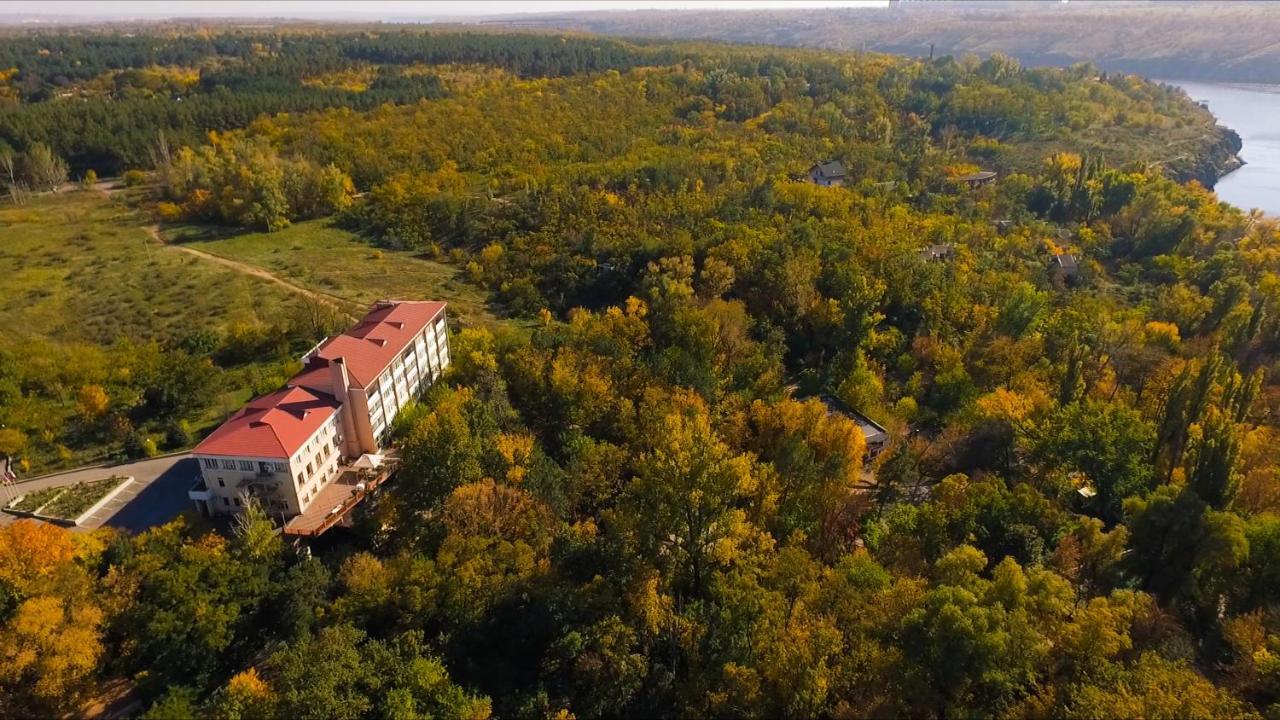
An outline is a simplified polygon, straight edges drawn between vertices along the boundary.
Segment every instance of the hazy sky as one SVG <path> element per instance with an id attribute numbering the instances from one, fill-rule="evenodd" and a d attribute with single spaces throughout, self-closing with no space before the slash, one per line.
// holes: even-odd
<path id="1" fill-rule="evenodd" d="M 63 16 L 103 18 L 236 17 L 279 17 L 312 18 L 349 16 L 367 19 L 418 17 L 423 19 L 538 12 L 651 9 L 747 9 L 859 7 L 888 5 L 886 0 L 468 0 L 198 0 L 0 0 L 0 15 Z"/>

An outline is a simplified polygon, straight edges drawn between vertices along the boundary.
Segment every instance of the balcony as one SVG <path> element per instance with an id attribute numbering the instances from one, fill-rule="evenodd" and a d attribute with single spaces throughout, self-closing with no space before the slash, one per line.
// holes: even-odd
<path id="1" fill-rule="evenodd" d="M 211 492 L 205 483 L 204 479 L 200 478 L 196 482 L 188 491 L 188 496 L 191 501 L 203 501 L 208 502 L 211 498 Z"/>

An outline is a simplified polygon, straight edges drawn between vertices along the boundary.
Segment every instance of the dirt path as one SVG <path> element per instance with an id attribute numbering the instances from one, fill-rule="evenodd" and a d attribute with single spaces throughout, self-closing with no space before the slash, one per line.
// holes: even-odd
<path id="1" fill-rule="evenodd" d="M 158 226 L 152 225 L 144 228 L 153 241 L 168 248 L 189 254 L 224 266 L 245 274 L 262 279 L 336 309 L 348 315 L 355 303 L 347 299 L 307 288 L 280 277 L 260 267 L 220 256 L 204 251 L 178 244 L 166 243 L 160 234 Z"/>

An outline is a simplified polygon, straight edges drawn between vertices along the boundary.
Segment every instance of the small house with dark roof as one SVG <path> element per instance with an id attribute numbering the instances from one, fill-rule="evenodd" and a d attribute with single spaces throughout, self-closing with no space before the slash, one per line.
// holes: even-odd
<path id="1" fill-rule="evenodd" d="M 1078 279 L 1079 273 L 1079 263 L 1073 254 L 1065 253 L 1055 253 L 1052 259 L 1051 264 L 1055 281 L 1064 284 L 1072 283 Z"/>
<path id="2" fill-rule="evenodd" d="M 958 181 L 964 183 L 971 189 L 986 185 L 994 182 L 998 173 L 991 171 L 980 171 L 959 177 Z"/>
<path id="3" fill-rule="evenodd" d="M 953 259 L 955 254 L 954 247 L 949 244 L 933 244 L 925 247 L 921 251 L 921 255 L 926 261 L 935 262 L 944 262 Z"/>
<path id="4" fill-rule="evenodd" d="M 822 186 L 842 186 L 847 178 L 847 173 L 841 162 L 834 160 L 826 160 L 812 166 L 809 170 L 809 178 L 812 183 Z"/>

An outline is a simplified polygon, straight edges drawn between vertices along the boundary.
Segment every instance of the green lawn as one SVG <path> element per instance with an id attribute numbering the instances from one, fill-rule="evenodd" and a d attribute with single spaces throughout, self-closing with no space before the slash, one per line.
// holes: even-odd
<path id="1" fill-rule="evenodd" d="M 423 258 L 411 253 L 375 249 L 352 233 L 333 226 L 329 220 L 321 219 L 296 223 L 276 233 L 212 233 L 206 228 L 182 226 L 165 231 L 168 239 L 199 250 L 259 267 L 293 283 L 349 302 L 361 309 L 380 299 L 442 300 L 448 302 L 451 319 L 462 326 L 492 325 L 500 321 L 491 310 L 486 292 L 465 281 L 457 267 Z"/>
<path id="2" fill-rule="evenodd" d="M 108 344 L 121 337 L 143 340 L 179 337 L 196 328 L 215 329 L 236 321 L 272 321 L 300 304 L 296 296 L 285 289 L 207 261 L 147 243 L 146 220 L 120 196 L 105 198 L 93 192 L 76 191 L 37 198 L 22 208 L 0 204 L 0 225 L 4 237 L 0 244 L 0 266 L 5 268 L 0 306 L 5 322 L 0 325 L 0 347 L 11 347 L 30 340 Z"/>
<path id="3" fill-rule="evenodd" d="M 78 190 L 37 197 L 20 208 L 0 201 L 0 267 L 4 268 L 0 298 L 0 350 L 28 368 L 21 374 L 53 382 L 60 362 L 88 357 L 77 348 L 104 348 L 123 337 L 136 342 L 173 340 L 199 329 L 221 331 L 233 323 L 272 323 L 304 307 L 297 294 L 263 280 L 148 241 L 148 219 L 125 194 L 106 197 L 96 192 Z M 21 415 L 10 419 L 11 426 L 67 426 L 75 413 L 75 387 L 51 387 L 41 395 L 50 399 L 17 402 L 7 410 Z M 31 442 L 24 455 L 33 474 L 107 459 L 113 448 L 93 443 L 73 443 L 65 453 L 56 451 L 50 443 Z M 194 424 L 199 431 L 212 427 L 246 398 L 252 363 L 229 372 L 227 392 Z"/>

